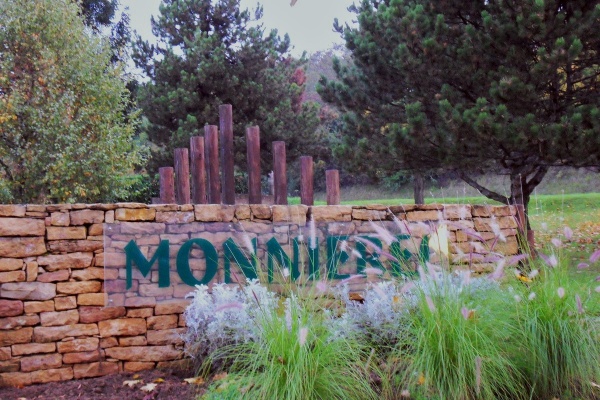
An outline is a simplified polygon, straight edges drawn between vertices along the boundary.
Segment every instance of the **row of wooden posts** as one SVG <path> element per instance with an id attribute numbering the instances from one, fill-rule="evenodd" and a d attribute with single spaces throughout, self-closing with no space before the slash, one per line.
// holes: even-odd
<path id="1" fill-rule="evenodd" d="M 227 104 L 219 107 L 220 126 L 208 125 L 204 127 L 204 136 L 195 136 L 190 139 L 190 149 L 178 148 L 174 150 L 174 167 L 159 168 L 160 182 L 160 204 L 235 204 L 234 157 L 233 123 L 232 106 Z M 248 204 L 262 204 L 260 157 L 260 134 L 258 125 L 246 129 L 248 176 Z M 288 205 L 286 150 L 285 141 L 274 141 L 272 145 L 273 155 L 273 204 Z M 309 156 L 301 156 L 300 161 L 301 176 L 300 183 L 300 194 L 301 204 L 314 205 L 313 170 L 313 159 Z M 326 197 L 328 205 L 339 205 L 340 201 L 339 170 L 326 170 Z"/>

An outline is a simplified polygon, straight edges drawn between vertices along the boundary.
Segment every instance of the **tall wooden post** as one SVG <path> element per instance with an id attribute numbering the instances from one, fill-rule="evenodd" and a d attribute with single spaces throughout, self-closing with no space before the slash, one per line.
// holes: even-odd
<path id="1" fill-rule="evenodd" d="M 230 104 L 227 104 L 219 106 L 220 126 L 221 162 L 221 179 L 222 199 L 224 204 L 235 204 L 235 190 L 234 167 L 234 153 L 233 126 L 232 107 Z"/>
<path id="2" fill-rule="evenodd" d="M 163 167 L 159 169 L 159 175 L 160 177 L 159 181 L 160 189 L 160 203 L 165 204 L 175 204 L 176 200 L 175 200 L 174 177 L 174 167 Z"/>
<path id="3" fill-rule="evenodd" d="M 205 154 L 206 168 L 208 179 L 208 203 L 213 204 L 221 204 L 221 189 L 219 171 L 219 158 L 218 135 L 218 127 L 214 125 L 205 126 Z"/>
<path id="4" fill-rule="evenodd" d="M 326 170 L 326 191 L 327 205 L 340 205 L 340 195 L 339 174 L 339 170 Z"/>
<path id="5" fill-rule="evenodd" d="M 174 155 L 176 186 L 176 200 L 178 204 L 188 204 L 191 202 L 190 195 L 190 184 L 189 161 L 189 153 L 187 148 L 176 148 Z"/>
<path id="6" fill-rule="evenodd" d="M 301 204 L 310 206 L 314 205 L 314 188 L 313 184 L 314 180 L 313 165 L 313 158 L 310 156 L 301 156 L 300 159 L 301 169 L 300 188 L 300 192 Z"/>
<path id="7" fill-rule="evenodd" d="M 206 176 L 204 147 L 204 137 L 200 136 L 190 137 L 190 148 L 192 187 L 192 202 L 195 204 L 206 204 L 207 200 L 206 191 Z"/>
<path id="8" fill-rule="evenodd" d="M 248 200 L 249 204 L 262 204 L 260 157 L 260 132 L 258 126 L 247 127 L 246 134 L 247 155 L 248 169 Z"/>
<path id="9" fill-rule="evenodd" d="M 285 141 L 275 141 L 272 143 L 273 157 L 274 187 L 274 204 L 279 205 L 288 205 L 287 194 L 286 157 Z"/>

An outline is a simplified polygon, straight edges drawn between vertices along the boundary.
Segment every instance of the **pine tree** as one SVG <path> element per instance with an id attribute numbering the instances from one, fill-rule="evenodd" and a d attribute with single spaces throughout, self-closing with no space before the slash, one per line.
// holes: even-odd
<path id="1" fill-rule="evenodd" d="M 354 68 L 336 65 L 338 81 L 322 80 L 320 90 L 324 98 L 345 110 L 345 152 L 358 154 L 363 164 L 365 159 L 378 160 L 377 166 L 386 174 L 400 169 L 446 168 L 458 171 L 463 179 L 487 197 L 505 203 L 527 205 L 531 194 L 551 166 L 597 166 L 600 162 L 600 34 L 597 22 L 600 16 L 599 1 L 525 0 L 482 1 L 364 0 L 353 10 L 358 14 L 359 27 L 339 27 L 353 56 Z M 491 172 L 509 175 L 510 179 L 510 196 L 486 189 L 473 178 L 473 173 Z"/>
<path id="2" fill-rule="evenodd" d="M 110 28 L 110 34 L 109 39 L 111 48 L 113 51 L 112 59 L 113 63 L 121 62 L 125 61 L 124 52 L 127 45 L 131 39 L 129 25 L 129 14 L 123 13 L 118 21 L 114 21 L 119 5 L 118 0 L 72 0 L 80 6 L 81 10 L 86 26 L 90 27 L 95 33 L 99 33 L 104 29 Z"/>
<path id="3" fill-rule="evenodd" d="M 300 102 L 304 88 L 301 70 L 306 60 L 292 58 L 288 50 L 290 45 L 289 37 L 280 38 L 275 30 L 267 33 L 259 22 L 263 12 L 259 6 L 253 16 L 248 10 L 240 10 L 239 0 L 165 0 L 160 7 L 160 15 L 151 22 L 159 44 L 153 45 L 138 38 L 135 45 L 133 58 L 137 66 L 143 69 L 149 80 L 139 88 L 138 100 L 148 121 L 147 131 L 150 141 L 156 146 L 152 162 L 152 169 L 171 164 L 173 149 L 177 147 L 188 147 L 190 136 L 203 135 L 204 124 L 218 125 L 218 105 L 233 104 L 236 162 L 241 166 L 245 156 L 245 127 L 259 124 L 261 131 L 261 150 L 264 172 L 269 171 L 272 160 L 271 141 L 285 139 L 290 162 L 302 153 L 309 154 L 315 139 L 313 134 L 318 124 L 317 105 Z"/>

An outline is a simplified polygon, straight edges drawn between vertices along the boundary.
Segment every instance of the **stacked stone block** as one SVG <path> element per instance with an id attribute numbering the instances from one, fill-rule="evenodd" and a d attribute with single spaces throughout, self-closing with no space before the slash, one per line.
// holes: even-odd
<path id="1" fill-rule="evenodd" d="M 448 221 L 451 258 L 460 258 L 461 253 L 478 252 L 476 242 L 470 235 L 474 232 L 481 236 L 499 252 L 509 255 L 518 253 L 514 207 L 471 206 L 467 205 L 342 206 L 194 205 L 149 205 L 133 203 L 112 204 L 0 205 L 0 386 L 21 386 L 39 383 L 100 376 L 125 371 L 136 371 L 184 363 L 183 344 L 180 335 L 186 330 L 182 314 L 188 303 L 184 299 L 158 303 L 146 300 L 136 301 L 134 297 L 122 307 L 105 307 L 104 280 L 103 223 L 145 223 L 184 224 L 190 222 L 239 222 L 249 230 L 266 225 L 287 222 L 304 225 L 310 218 L 317 222 L 390 221 L 396 218 L 412 226 L 416 235 L 422 235 L 418 228 L 428 222 Z M 466 265 L 464 259 L 458 259 L 458 265 L 477 271 L 487 271 L 491 266 L 481 263 Z M 495 236 L 498 226 L 507 241 L 498 241 Z"/>

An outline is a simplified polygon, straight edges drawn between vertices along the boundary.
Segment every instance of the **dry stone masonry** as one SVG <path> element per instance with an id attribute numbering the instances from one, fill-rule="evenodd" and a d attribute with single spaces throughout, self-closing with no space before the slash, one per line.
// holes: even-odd
<path id="1" fill-rule="evenodd" d="M 490 243 L 497 242 L 496 250 L 508 255 L 517 253 L 517 227 L 514 208 L 506 206 L 434 205 L 416 206 L 347 206 L 189 205 L 150 205 L 131 203 L 112 204 L 0 205 L 0 386 L 21 386 L 39 383 L 99 376 L 125 371 L 136 371 L 184 363 L 183 344 L 180 336 L 186 328 L 182 316 L 187 300 L 151 301 L 137 301 L 133 298 L 122 306 L 105 307 L 104 224 L 133 224 L 142 231 L 148 223 L 170 224 L 239 222 L 247 229 L 280 223 L 292 223 L 304 227 L 311 218 L 317 223 L 328 222 L 391 221 L 395 217 L 413 227 L 415 236 L 428 221 L 446 220 L 452 260 L 462 253 L 479 252 L 478 245 L 471 236 L 474 232 Z M 487 272 L 493 266 L 480 263 L 471 263 L 469 267 L 476 272 Z M 454 267 L 465 268 L 468 260 L 461 258 Z M 499 229 L 506 241 L 496 240 Z"/>

